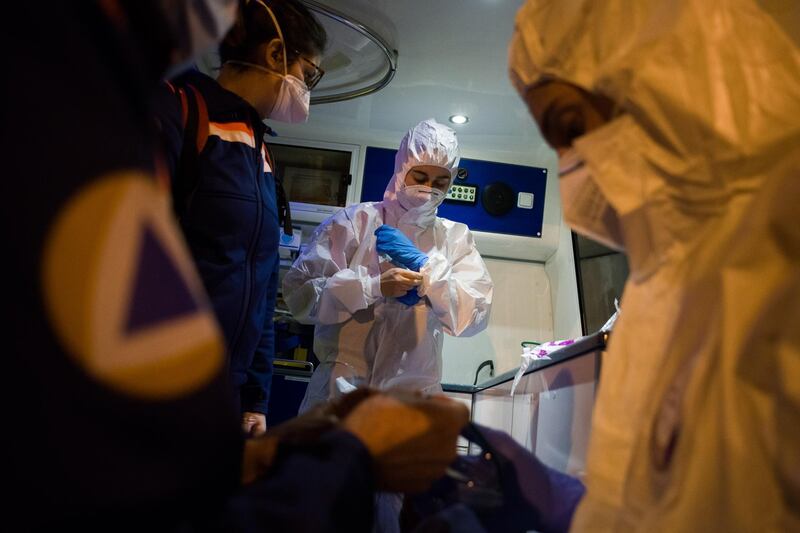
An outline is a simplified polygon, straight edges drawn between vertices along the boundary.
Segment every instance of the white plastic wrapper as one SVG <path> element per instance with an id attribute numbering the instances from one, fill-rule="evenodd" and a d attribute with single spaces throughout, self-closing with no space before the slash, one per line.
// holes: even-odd
<path id="1" fill-rule="evenodd" d="M 617 319 L 619 315 L 620 311 L 618 299 L 615 298 L 614 303 L 616 310 L 612 315 L 606 322 L 599 331 L 603 332 L 608 332 L 612 330 Z"/>
<path id="2" fill-rule="evenodd" d="M 521 355 L 522 362 L 513 382 L 510 394 L 512 397 L 522 377 L 533 361 L 540 360 L 550 360 L 549 355 L 561 349 L 574 343 L 576 339 L 567 339 L 569 340 L 552 341 L 533 347 L 525 346 Z"/>
<path id="3" fill-rule="evenodd" d="M 349 382 L 345 377 L 340 376 L 335 379 L 335 382 L 338 392 L 343 395 L 353 391 L 357 390 L 357 387 Z"/>

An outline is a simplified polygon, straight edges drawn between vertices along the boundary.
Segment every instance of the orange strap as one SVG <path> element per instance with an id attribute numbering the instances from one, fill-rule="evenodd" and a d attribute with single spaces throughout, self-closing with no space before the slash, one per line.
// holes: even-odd
<path id="1" fill-rule="evenodd" d="M 197 110 L 197 118 L 196 125 L 197 129 L 196 136 L 196 144 L 197 154 L 201 153 L 205 146 L 209 135 L 209 118 L 207 106 L 205 100 L 200 92 L 190 84 L 187 84 L 187 89 L 191 91 L 195 101 Z M 183 130 L 187 127 L 189 110 L 189 105 L 187 92 L 183 88 L 179 88 L 177 92 L 180 99 L 181 108 L 182 126 Z"/>
<path id="2" fill-rule="evenodd" d="M 198 113 L 197 128 L 197 153 L 200 154 L 205 147 L 209 134 L 209 118 L 208 111 L 205 100 L 199 91 L 190 84 L 187 84 L 188 88 L 192 90 L 197 106 Z"/>

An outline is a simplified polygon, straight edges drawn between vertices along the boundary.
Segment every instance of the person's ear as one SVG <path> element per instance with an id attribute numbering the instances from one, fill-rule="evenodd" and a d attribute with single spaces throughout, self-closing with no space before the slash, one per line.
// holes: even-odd
<path id="1" fill-rule="evenodd" d="M 280 73 L 284 73 L 284 46 L 280 39 L 275 38 L 265 45 L 265 55 L 266 67 L 272 70 Z"/>

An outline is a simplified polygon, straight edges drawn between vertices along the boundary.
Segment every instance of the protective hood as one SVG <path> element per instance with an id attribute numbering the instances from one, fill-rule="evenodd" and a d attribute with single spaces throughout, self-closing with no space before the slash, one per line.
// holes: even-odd
<path id="1" fill-rule="evenodd" d="M 622 116 L 577 140 L 573 146 L 590 165 L 597 186 L 621 219 L 627 252 L 634 239 L 648 239 L 647 249 L 632 251 L 643 257 L 665 256 L 672 245 L 690 240 L 709 216 L 723 216 L 737 197 L 751 196 L 787 153 L 797 149 L 800 136 L 800 52 L 766 7 L 754 0 L 606 0 L 529 0 L 518 12 L 509 54 L 511 80 L 522 96 L 531 87 L 547 79 L 559 79 L 613 99 L 618 105 Z"/>
<path id="2" fill-rule="evenodd" d="M 383 204 L 398 224 L 412 224 L 422 227 L 430 226 L 435 219 L 438 207 L 445 197 L 440 197 L 438 201 L 430 202 L 421 208 L 407 209 L 401 205 L 398 199 L 398 193 L 405 188 L 405 177 L 408 171 L 416 166 L 427 165 L 441 167 L 450 173 L 451 183 L 456 173 L 460 158 L 458 144 L 455 132 L 450 128 L 438 123 L 433 119 L 426 119 L 415 126 L 403 137 L 395 159 L 394 174 L 386 187 Z"/>

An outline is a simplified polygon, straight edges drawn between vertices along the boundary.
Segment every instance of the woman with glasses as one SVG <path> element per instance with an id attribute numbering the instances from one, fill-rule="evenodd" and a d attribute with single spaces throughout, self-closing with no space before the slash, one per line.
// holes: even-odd
<path id="1" fill-rule="evenodd" d="M 302 4 L 295 0 L 253 0 L 241 2 L 237 21 L 219 47 L 222 64 L 217 80 L 195 70 L 167 82 L 156 98 L 155 115 L 162 135 L 165 166 L 169 174 L 174 209 L 213 306 L 227 344 L 229 372 L 241 413 L 243 430 L 250 436 L 264 433 L 274 354 L 274 333 L 272 321 L 278 283 L 278 251 L 281 217 L 288 228 L 286 203 L 272 173 L 273 166 L 262 138 L 269 130 L 263 121 L 304 122 L 308 119 L 310 91 L 324 74 L 318 66 L 327 38 L 323 28 Z"/>

